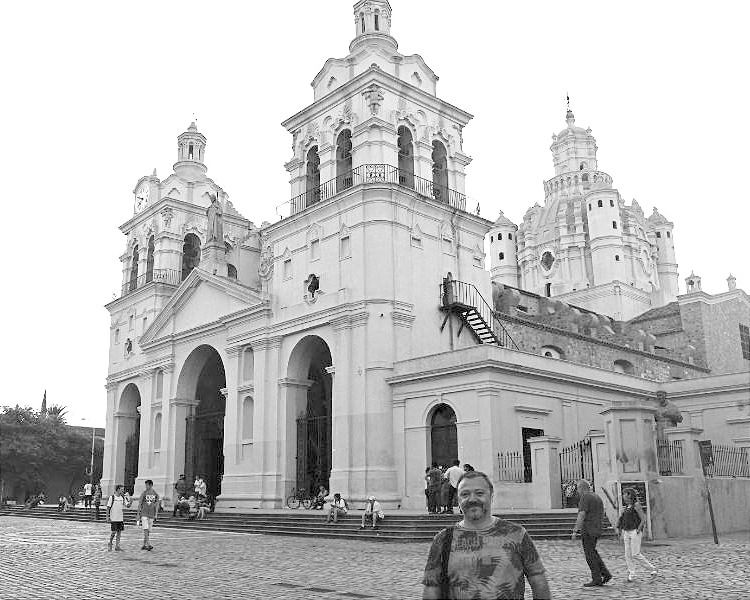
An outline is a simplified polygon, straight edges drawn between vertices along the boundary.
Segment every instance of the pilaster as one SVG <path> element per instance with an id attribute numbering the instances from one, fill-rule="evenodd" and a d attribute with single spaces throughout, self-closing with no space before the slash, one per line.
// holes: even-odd
<path id="1" fill-rule="evenodd" d="M 528 441 L 531 450 L 532 468 L 532 499 L 534 508 L 547 510 L 562 507 L 561 494 L 561 478 L 558 452 L 561 439 L 553 436 L 532 437 Z"/>

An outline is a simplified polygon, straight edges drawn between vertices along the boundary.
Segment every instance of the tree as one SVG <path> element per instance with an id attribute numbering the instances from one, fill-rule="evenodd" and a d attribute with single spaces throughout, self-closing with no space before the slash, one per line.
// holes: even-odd
<path id="1" fill-rule="evenodd" d="M 0 474 L 3 479 L 16 482 L 25 490 L 26 495 L 44 491 L 45 479 L 52 473 L 61 474 L 70 478 L 71 486 L 82 476 L 90 461 L 90 437 L 67 426 L 64 421 L 64 407 L 53 407 L 47 411 L 49 416 L 31 408 L 17 406 L 3 407 L 0 416 Z M 60 409 L 52 414 L 54 408 Z"/>
<path id="2" fill-rule="evenodd" d="M 57 405 L 53 405 L 46 411 L 47 417 L 58 421 L 59 423 L 64 424 L 66 423 L 67 408 L 63 406 Z"/>

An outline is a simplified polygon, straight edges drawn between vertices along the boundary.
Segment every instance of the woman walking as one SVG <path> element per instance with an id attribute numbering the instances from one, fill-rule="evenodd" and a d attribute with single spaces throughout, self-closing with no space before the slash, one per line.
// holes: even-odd
<path id="1" fill-rule="evenodd" d="M 623 501 L 623 511 L 619 518 L 616 528 L 616 533 L 621 533 L 625 549 L 625 558 L 628 570 L 627 582 L 633 582 L 636 573 L 635 562 L 637 558 L 650 570 L 651 577 L 658 575 L 657 569 L 641 552 L 642 535 L 646 520 L 645 514 L 637 498 L 637 492 L 632 488 L 624 488 L 622 493 Z"/>

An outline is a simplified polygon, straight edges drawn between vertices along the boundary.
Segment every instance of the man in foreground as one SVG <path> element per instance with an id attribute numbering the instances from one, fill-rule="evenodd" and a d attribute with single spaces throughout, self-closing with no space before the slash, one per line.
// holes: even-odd
<path id="1" fill-rule="evenodd" d="M 466 472 L 458 484 L 458 503 L 465 518 L 454 527 L 445 529 L 436 535 L 430 549 L 422 583 L 424 587 L 423 600 L 438 599 L 523 599 L 525 590 L 524 575 L 528 579 L 534 599 L 550 599 L 551 595 L 545 573 L 545 569 L 533 542 L 524 528 L 493 516 L 491 512 L 493 486 L 488 477 L 480 471 Z"/>
<path id="2" fill-rule="evenodd" d="M 588 481 L 582 480 L 577 485 L 580 498 L 577 520 L 570 539 L 574 539 L 580 531 L 584 554 L 591 573 L 592 578 L 590 582 L 584 583 L 584 587 L 597 587 L 605 584 L 613 578 L 596 549 L 597 542 L 602 533 L 603 503 L 600 497 L 591 491 Z"/>
<path id="3" fill-rule="evenodd" d="M 140 497 L 137 516 L 137 521 L 141 524 L 143 531 L 143 543 L 142 550 L 152 550 L 153 546 L 150 543 L 149 537 L 158 513 L 160 499 L 158 494 L 153 488 L 153 481 L 149 479 L 145 481 L 146 488 Z"/>

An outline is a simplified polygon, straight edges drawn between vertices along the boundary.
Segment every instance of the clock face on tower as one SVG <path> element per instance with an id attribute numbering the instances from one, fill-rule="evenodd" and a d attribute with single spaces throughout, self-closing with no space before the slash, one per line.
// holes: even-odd
<path id="1" fill-rule="evenodd" d="M 136 193 L 136 211 L 138 212 L 144 209 L 148 205 L 149 195 L 149 186 L 144 183 L 138 189 Z"/>

